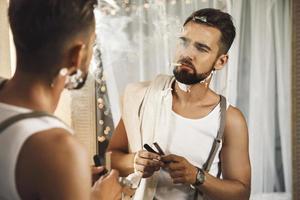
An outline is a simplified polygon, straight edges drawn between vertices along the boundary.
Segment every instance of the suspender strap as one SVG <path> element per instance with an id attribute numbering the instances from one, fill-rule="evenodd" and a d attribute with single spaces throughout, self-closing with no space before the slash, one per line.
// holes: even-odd
<path id="1" fill-rule="evenodd" d="M 210 170 L 211 166 L 221 144 L 223 136 L 225 125 L 226 106 L 226 99 L 224 96 L 220 95 L 220 108 L 221 106 L 220 115 L 220 126 L 218 131 L 217 136 L 214 140 L 210 153 L 206 162 L 203 166 L 203 170 L 207 171 L 208 172 Z"/>
<path id="2" fill-rule="evenodd" d="M 0 77 L 0 90 L 2 88 L 7 80 L 8 79 L 4 79 Z"/>
<path id="3" fill-rule="evenodd" d="M 3 121 L 0 125 L 0 134 L 6 129 L 13 124 L 24 119 L 35 118 L 41 117 L 45 117 L 45 116 L 54 118 L 60 120 L 54 116 L 50 114 L 45 112 L 34 111 L 32 112 L 26 113 L 22 113 L 11 117 Z"/>
<path id="4" fill-rule="evenodd" d="M 203 166 L 203 171 L 204 169 L 207 173 L 210 170 L 211 166 L 221 144 L 224 132 L 225 126 L 226 107 L 226 99 L 224 96 L 220 95 L 220 125 L 216 138 L 215 138 L 209 155 L 207 160 Z M 202 191 L 196 190 L 194 194 L 194 195 L 193 199 L 196 200 L 198 199 L 198 194 L 203 195 Z M 217 177 L 219 178 L 221 174 L 221 159 L 218 164 L 219 171 L 218 172 Z"/>

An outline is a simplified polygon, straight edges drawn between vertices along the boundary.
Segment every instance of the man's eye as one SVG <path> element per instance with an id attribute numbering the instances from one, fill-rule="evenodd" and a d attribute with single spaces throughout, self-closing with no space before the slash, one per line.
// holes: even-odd
<path id="1" fill-rule="evenodd" d="M 207 50 L 202 47 L 196 46 L 196 49 L 200 52 L 209 52 Z"/>

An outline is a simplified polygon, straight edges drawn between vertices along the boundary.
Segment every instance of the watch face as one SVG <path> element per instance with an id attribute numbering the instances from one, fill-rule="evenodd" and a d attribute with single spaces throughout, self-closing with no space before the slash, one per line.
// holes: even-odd
<path id="1" fill-rule="evenodd" d="M 204 172 L 200 169 L 199 168 L 197 175 L 197 179 L 196 184 L 199 185 L 203 184 L 205 180 L 205 176 Z"/>

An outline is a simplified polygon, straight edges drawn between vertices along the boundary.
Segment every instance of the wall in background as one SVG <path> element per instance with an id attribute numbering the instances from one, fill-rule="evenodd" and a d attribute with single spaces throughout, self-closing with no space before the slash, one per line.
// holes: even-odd
<path id="1" fill-rule="evenodd" d="M 6 78 L 12 77 L 11 76 L 11 66 L 10 45 L 9 27 L 8 24 L 7 13 L 6 11 L 8 6 L 8 2 L 3 0 L 1 1 L 0 2 L 0 48 L 0 75 Z"/>

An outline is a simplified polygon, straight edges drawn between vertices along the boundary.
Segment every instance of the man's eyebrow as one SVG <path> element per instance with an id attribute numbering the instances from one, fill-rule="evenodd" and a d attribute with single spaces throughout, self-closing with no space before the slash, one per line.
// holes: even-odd
<path id="1" fill-rule="evenodd" d="M 207 51 L 211 51 L 211 48 L 207 45 L 203 43 L 197 42 L 195 42 L 195 46 L 197 46 L 197 47 L 206 49 Z"/>
<path id="2" fill-rule="evenodd" d="M 184 41 L 189 41 L 189 39 L 183 36 L 181 36 L 178 38 Z"/>

